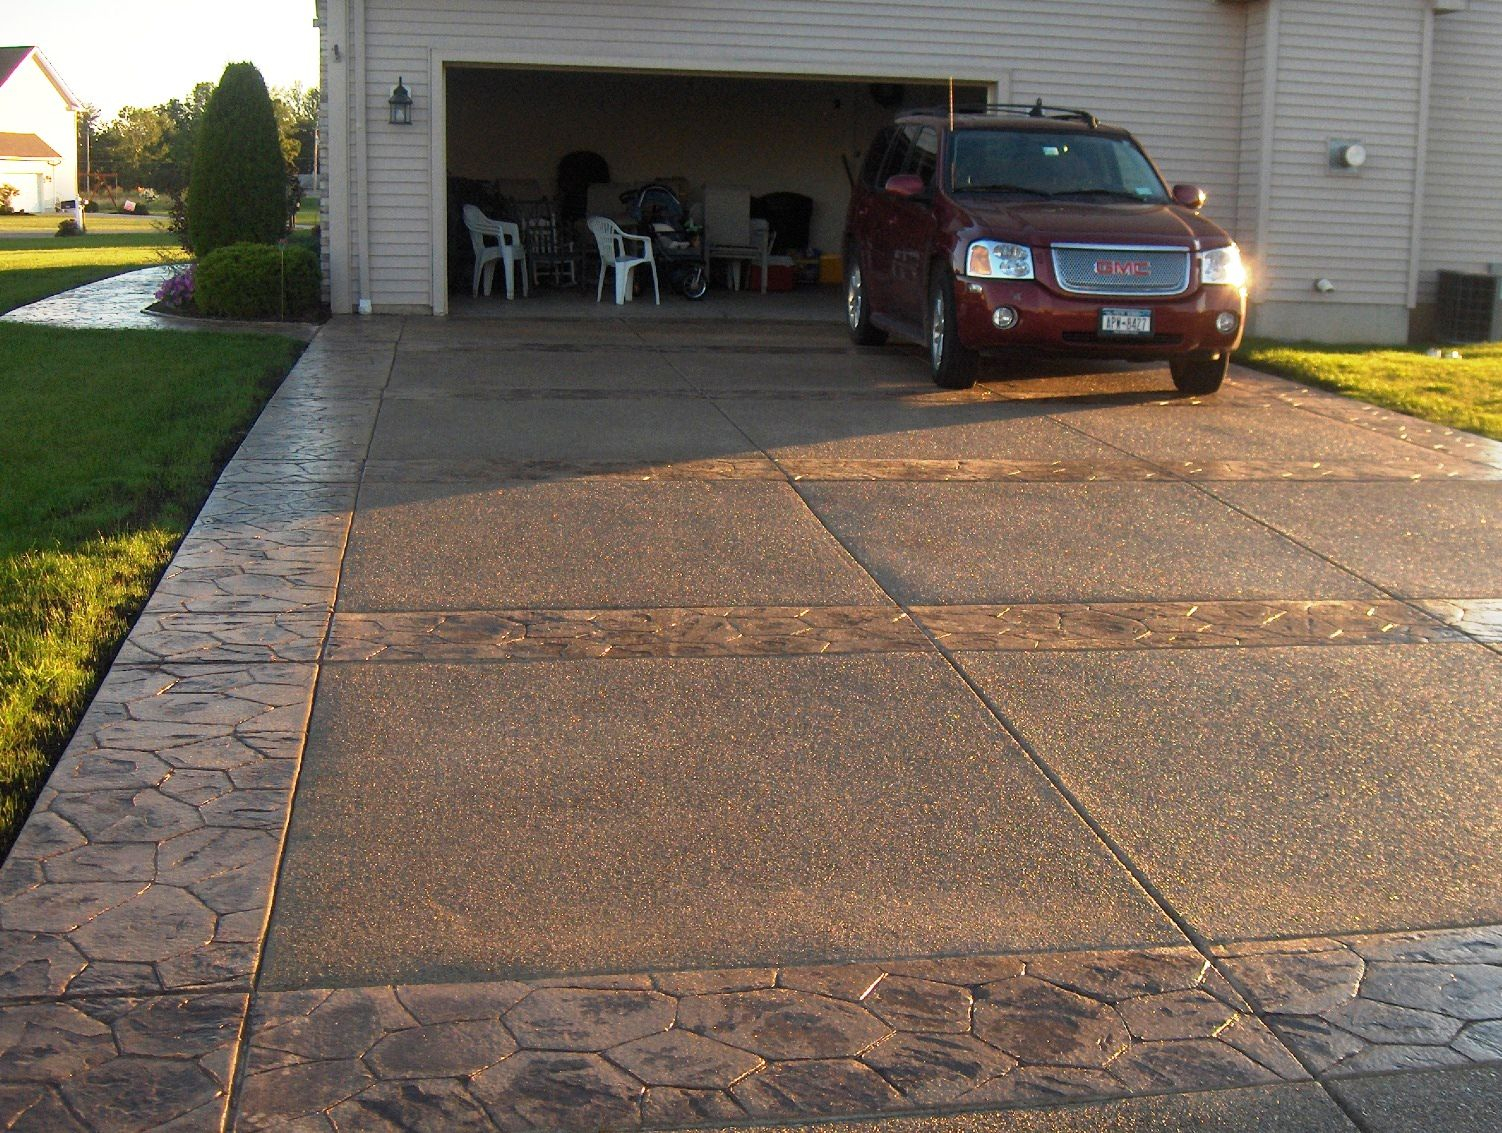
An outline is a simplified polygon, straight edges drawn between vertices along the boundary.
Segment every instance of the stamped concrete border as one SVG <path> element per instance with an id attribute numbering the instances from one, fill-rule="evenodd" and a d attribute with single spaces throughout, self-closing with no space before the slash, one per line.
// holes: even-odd
<path id="1" fill-rule="evenodd" d="M 266 926 L 324 636 L 330 620 L 359 469 L 394 352 L 391 343 L 345 351 L 337 333 L 314 343 L 264 411 L 181 545 L 43 791 L 0 873 L 0 1124 L 20 1129 L 217 1128 L 223 1122 Z"/>

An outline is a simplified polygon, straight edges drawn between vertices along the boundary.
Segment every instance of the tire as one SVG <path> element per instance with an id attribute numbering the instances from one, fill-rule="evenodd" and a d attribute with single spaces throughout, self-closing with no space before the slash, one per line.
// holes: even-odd
<path id="1" fill-rule="evenodd" d="M 979 366 L 979 355 L 960 341 L 957 324 L 953 281 L 947 271 L 935 271 L 930 284 L 928 328 L 929 334 L 931 375 L 938 386 L 950 389 L 967 389 L 972 387 L 977 379 Z"/>
<path id="2" fill-rule="evenodd" d="M 695 264 L 681 269 L 677 282 L 679 291 L 687 300 L 696 301 L 704 299 L 708 290 L 708 276 L 704 266 Z"/>
<path id="3" fill-rule="evenodd" d="M 853 247 L 847 250 L 845 258 L 845 273 L 847 325 L 852 341 L 858 346 L 880 346 L 886 344 L 888 334 L 871 324 L 869 304 L 865 294 L 862 270 L 857 250 Z"/>
<path id="4" fill-rule="evenodd" d="M 1174 384 L 1178 391 L 1187 395 L 1206 395 L 1215 393 L 1221 386 L 1228 372 L 1230 356 L 1228 351 L 1213 356 L 1193 356 L 1171 359 L 1170 370 Z"/>

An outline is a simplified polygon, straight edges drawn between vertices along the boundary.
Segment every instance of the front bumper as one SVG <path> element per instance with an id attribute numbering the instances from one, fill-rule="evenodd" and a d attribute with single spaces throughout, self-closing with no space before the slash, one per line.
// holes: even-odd
<path id="1" fill-rule="evenodd" d="M 1115 358 L 1162 359 L 1191 354 L 1216 354 L 1237 348 L 1243 335 L 1246 310 L 1245 291 L 1231 286 L 1201 285 L 1185 295 L 1168 298 L 1120 296 L 1085 297 L 1059 295 L 1036 281 L 984 280 L 961 278 L 955 282 L 958 329 L 962 343 L 975 350 L 1017 347 Z M 1099 333 L 1101 309 L 1106 308 L 1152 310 L 1152 336 L 1143 338 L 1103 336 Z M 993 312 L 1004 305 L 1018 312 L 1016 326 L 1000 331 L 993 322 Z M 1236 330 L 1226 335 L 1215 328 L 1216 317 L 1225 311 L 1236 315 Z"/>

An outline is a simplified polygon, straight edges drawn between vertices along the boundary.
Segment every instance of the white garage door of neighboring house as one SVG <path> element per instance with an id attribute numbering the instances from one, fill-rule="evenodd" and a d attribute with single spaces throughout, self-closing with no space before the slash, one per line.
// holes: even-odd
<path id="1" fill-rule="evenodd" d="M 34 213 L 42 210 L 45 199 L 44 181 L 45 175 L 25 166 L 11 165 L 0 165 L 0 185 L 10 185 L 18 189 L 18 194 L 11 200 L 11 206 L 14 210 Z"/>

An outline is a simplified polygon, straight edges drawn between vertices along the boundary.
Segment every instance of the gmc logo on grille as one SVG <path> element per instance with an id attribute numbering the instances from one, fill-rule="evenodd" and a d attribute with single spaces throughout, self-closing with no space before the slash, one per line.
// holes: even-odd
<path id="1" fill-rule="evenodd" d="M 1094 269 L 1097 276 L 1113 276 L 1142 277 L 1151 275 L 1151 264 L 1147 261 L 1123 261 L 1102 259 L 1095 262 Z"/>

